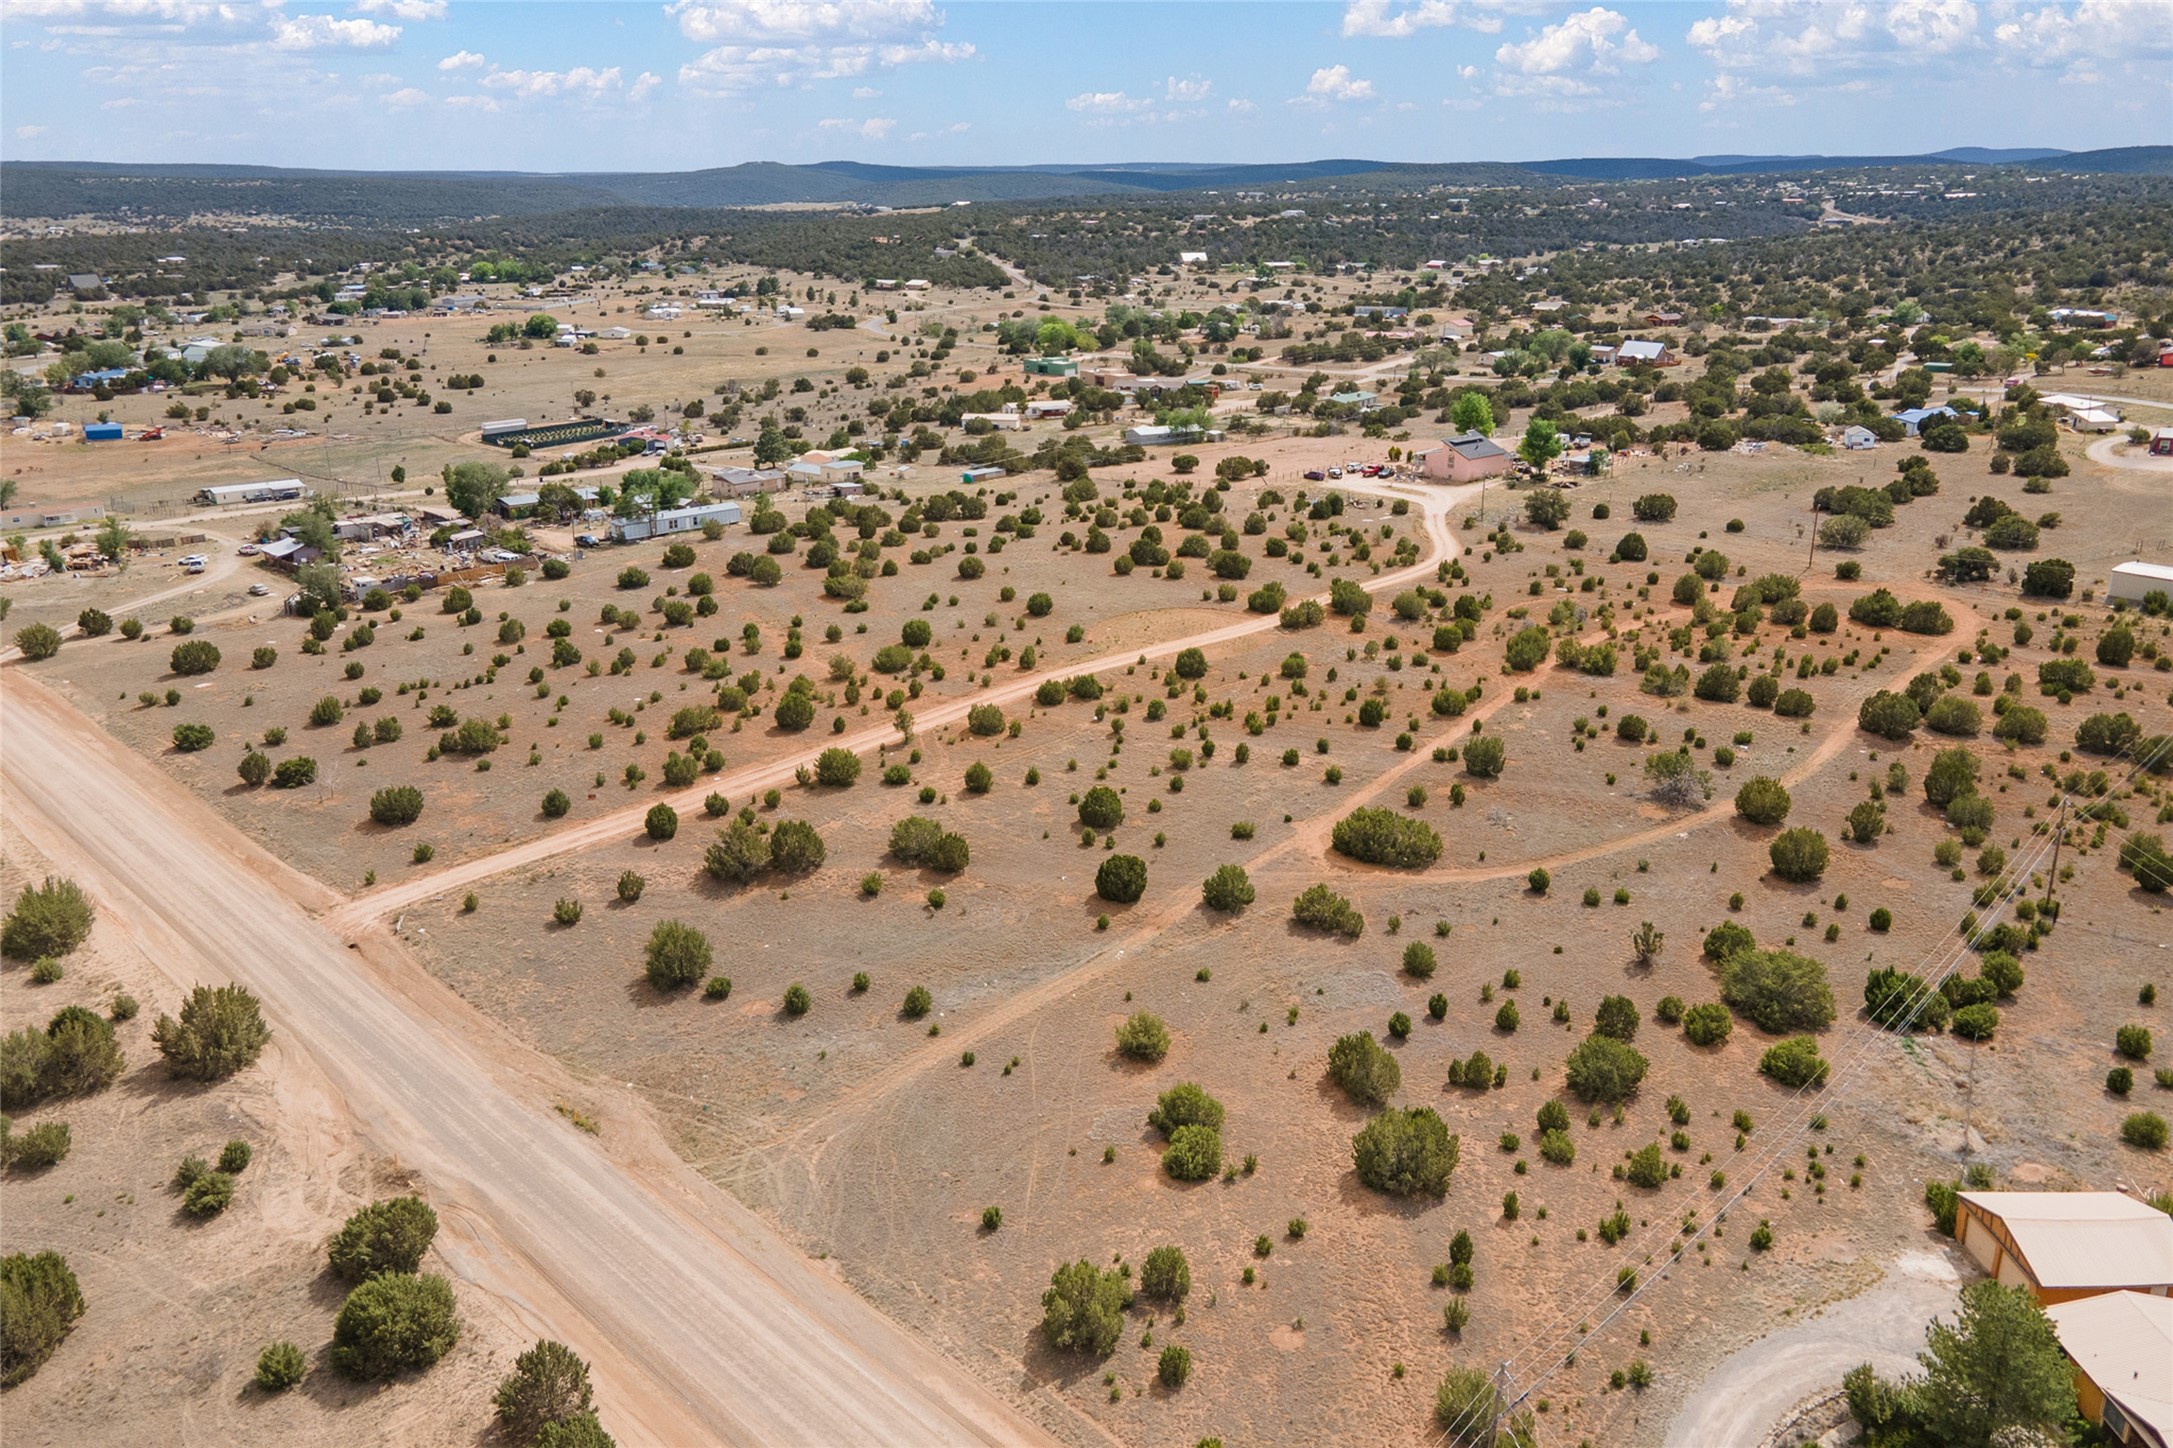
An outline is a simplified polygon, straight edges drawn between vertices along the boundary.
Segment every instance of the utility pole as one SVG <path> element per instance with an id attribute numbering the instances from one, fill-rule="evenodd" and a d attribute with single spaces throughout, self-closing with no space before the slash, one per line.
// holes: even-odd
<path id="1" fill-rule="evenodd" d="M 1807 531 L 1809 543 L 1805 573 L 1809 574 L 1815 562 L 1815 553 L 1817 537 L 1818 517 L 1814 491 L 1813 499 L 1810 507 L 1811 517 Z"/>
<path id="2" fill-rule="evenodd" d="M 2043 908 L 2049 912 L 2054 910 L 2054 888 L 2058 875 L 2060 851 L 2064 841 L 2065 825 L 2068 813 L 2068 802 L 2063 799 L 2060 814 L 2055 822 L 2055 841 L 2053 855 L 2046 881 Z"/>
<path id="3" fill-rule="evenodd" d="M 1977 1054 L 1977 1040 L 1972 1036 L 1970 1044 L 1968 1080 L 1965 1097 L 1965 1127 L 1960 1148 L 1960 1158 L 1966 1164 L 1971 1154 L 1971 1139 L 1973 1132 L 1974 1094 Z"/>

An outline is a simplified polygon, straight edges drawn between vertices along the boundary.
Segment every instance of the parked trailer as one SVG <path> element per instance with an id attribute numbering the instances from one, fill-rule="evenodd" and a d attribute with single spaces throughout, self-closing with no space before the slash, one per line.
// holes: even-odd
<path id="1" fill-rule="evenodd" d="M 480 429 L 481 435 L 486 438 L 503 433 L 525 431 L 529 424 L 524 417 L 485 422 Z"/>

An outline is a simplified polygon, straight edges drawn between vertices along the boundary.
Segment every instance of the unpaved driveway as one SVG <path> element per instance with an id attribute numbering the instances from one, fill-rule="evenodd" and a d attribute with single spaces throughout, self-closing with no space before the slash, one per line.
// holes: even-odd
<path id="1" fill-rule="evenodd" d="M 1883 1377 L 1914 1370 L 1928 1322 L 1955 1307 L 1960 1279 L 1954 1263 L 1943 1254 L 1911 1253 L 1894 1263 L 1878 1286 L 1774 1333 L 1728 1357 L 1688 1399 L 1665 1435 L 1665 1448 L 1723 1448 L 1756 1444 L 1796 1404 L 1815 1393 L 1836 1388 L 1845 1372 L 1868 1360 Z"/>
<path id="2" fill-rule="evenodd" d="M 177 985 L 239 981 L 259 994 L 275 1030 L 307 1052 L 371 1140 L 420 1174 L 447 1227 L 439 1242 L 455 1272 L 508 1302 L 523 1319 L 593 1359 L 605 1423 L 627 1443 L 841 1444 L 1040 1444 L 1047 1435 L 964 1372 L 910 1337 L 671 1155 L 641 1112 L 607 1092 L 601 1141 L 554 1115 L 554 1101 L 598 1097 L 483 1018 L 381 936 L 355 951 L 310 916 L 335 898 L 243 838 L 203 805 L 17 668 L 0 674 L 0 783 L 9 817 L 32 843 L 85 884 L 109 919 L 149 941 Z"/>

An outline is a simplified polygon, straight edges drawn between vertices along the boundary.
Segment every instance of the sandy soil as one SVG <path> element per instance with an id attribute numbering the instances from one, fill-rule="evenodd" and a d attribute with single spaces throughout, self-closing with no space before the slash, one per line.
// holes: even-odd
<path id="1" fill-rule="evenodd" d="M 430 1375 L 371 1386 L 348 1382 L 326 1363 L 327 1343 L 346 1288 L 326 1271 L 322 1244 L 348 1214 L 370 1200 L 415 1189 L 414 1174 L 358 1137 L 338 1094 L 307 1052 L 280 1035 L 254 1069 L 213 1088 L 174 1082 L 159 1063 L 149 1032 L 158 1014 L 178 1009 L 189 979 L 156 922 L 108 908 L 58 984 L 35 985 L 19 962 L 0 970 L 0 1012 L 10 1029 L 43 1022 L 66 1004 L 106 1012 L 117 992 L 134 995 L 142 1013 L 117 1028 L 129 1068 L 118 1083 L 97 1096 L 49 1103 L 16 1116 L 16 1133 L 47 1119 L 68 1122 L 74 1144 L 65 1162 L 41 1173 L 13 1172 L 0 1181 L 0 1244 L 9 1252 L 60 1251 L 78 1276 L 88 1309 L 54 1360 L 0 1401 L 0 1433 L 24 1445 L 127 1445 L 153 1438 L 175 1444 L 397 1442 L 431 1445 L 473 1443 L 490 1417 L 490 1392 L 531 1338 L 500 1298 L 458 1281 L 463 1341 Z M 203 1223 L 182 1212 L 168 1182 L 183 1154 L 213 1158 L 233 1138 L 254 1148 L 234 1206 Z M 259 1351 L 280 1338 L 300 1344 L 313 1365 L 304 1385 L 287 1396 L 263 1394 L 251 1385 Z M 0 886 L 9 895 L 60 866 L 28 842 L 14 817 L 0 836 Z M 446 1270 L 434 1253 L 427 1270 Z"/>
<path id="2" fill-rule="evenodd" d="M 608 1138 L 592 1141 L 551 1108 L 576 1099 L 577 1087 L 404 967 L 397 947 L 351 953 L 303 912 L 328 894 L 222 828 L 213 816 L 104 739 L 86 739 L 72 710 L 16 670 L 6 675 L 10 817 L 116 915 L 158 932 L 177 975 L 239 979 L 261 995 L 271 1022 L 314 1060 L 367 1139 L 397 1149 L 446 1220 L 439 1244 L 458 1276 L 516 1311 L 524 1327 L 563 1339 L 592 1360 L 608 1425 L 632 1442 L 849 1440 L 880 1434 L 929 1443 L 1031 1441 L 1032 1426 L 888 1325 L 722 1196 L 702 1188 L 650 1140 L 638 1113 L 619 1120 L 607 1092 L 579 1091 L 585 1109 L 604 1118 Z M 127 816 L 133 828 L 107 831 L 91 823 Z"/>
<path id="3" fill-rule="evenodd" d="M 979 584 L 878 582 L 864 637 L 796 569 L 770 594 L 725 585 L 727 605 L 695 638 L 761 625 L 764 671 L 821 673 L 834 649 L 864 661 L 933 590 L 950 678 L 919 699 L 910 747 L 873 707 L 796 737 L 750 726 L 724 743 L 727 769 L 680 792 L 659 787 L 662 739 L 581 748 L 606 706 L 669 712 L 677 671 L 572 683 L 564 724 L 506 668 L 495 683 L 428 603 L 366 653 L 304 660 L 279 625 L 280 664 L 263 676 L 237 668 L 264 625 L 226 625 L 229 664 L 177 711 L 130 708 L 169 644 L 77 646 L 33 669 L 158 768 L 115 766 L 212 839 L 211 809 L 322 884 L 259 862 L 281 930 L 310 944 L 284 966 L 249 947 L 273 1008 L 327 1032 L 311 1044 L 359 1071 L 341 1011 L 356 1011 L 398 1059 L 448 1058 L 443 1078 L 343 1086 L 364 1127 L 466 1208 L 446 1252 L 462 1274 L 594 1346 L 609 1395 L 660 1415 L 682 1399 L 755 1439 L 909 1402 L 913 1422 L 1006 1437 L 1001 1397 L 1066 1441 L 1419 1441 L 1441 1369 L 1512 1361 L 1549 1438 L 1657 1444 L 1724 1404 L 1748 1432 L 1766 1411 L 1736 1350 L 1811 1313 L 1900 1324 L 1881 1302 L 1835 1309 L 1938 1246 L 1917 1203 L 1925 1177 L 1952 1175 L 1965 1114 L 2003 1182 L 2163 1185 L 2165 1164 L 2117 1145 L 2122 1103 L 2099 1084 L 2144 981 L 2169 990 L 2161 908 L 2111 868 L 2117 832 L 2069 848 L 2064 915 L 1990 1046 L 1866 1036 L 1855 1019 L 1863 969 L 1944 953 L 1977 878 L 1933 863 L 1950 830 L 1918 793 L 1938 737 L 1891 746 L 1853 728 L 1861 698 L 1943 664 L 2028 679 L 2059 643 L 2061 619 L 1997 583 L 1941 589 L 1917 570 L 1969 537 L 1957 520 L 1977 491 L 2061 520 L 2042 543 L 2097 587 L 2112 563 L 2173 548 L 2152 478 L 2097 467 L 2068 439 L 2075 475 L 2036 498 L 1971 455 L 1933 458 L 1945 489 L 1910 505 L 1860 553 L 1864 583 L 1836 583 L 1824 551 L 1804 576 L 1807 596 L 1841 603 L 1876 584 L 1946 601 L 1956 633 L 1755 640 L 1835 664 L 1809 680 L 1811 719 L 1639 694 L 1637 674 L 1500 673 L 1513 610 L 1605 603 L 1649 645 L 1684 618 L 1666 592 L 1698 546 L 1724 550 L 1733 578 L 1803 570 L 1814 488 L 1882 478 L 1903 452 L 1634 457 L 1571 495 L 1588 547 L 1520 529 L 1506 552 L 1486 533 L 1518 499 L 1428 496 L 1409 520 L 1363 515 L 1451 548 L 1492 605 L 1478 641 L 1448 656 L 1377 607 L 1362 638 L 1333 627 L 1293 637 L 1182 582 L 1106 576 L 1106 565 L 1015 542 Z M 1822 1046 L 1844 1071 L 1814 1132 L 1785 1129 L 1807 1109 L 1758 1074 L 1759 1032 L 1701 1051 L 1651 1018 L 1657 999 L 1718 994 L 1696 944 L 1741 892 L 1741 923 L 1826 961 L 1842 1015 Z M 231 790 L 241 738 L 273 725 L 381 677 L 432 680 L 430 701 L 518 721 L 489 774 L 418 759 L 428 734 L 412 716 L 401 744 L 349 752 L 350 708 L 305 799 Z M 1409 1207 L 1365 1191 L 1349 1168 L 1358 1113 L 1322 1077 L 1331 1041 L 1410 1014 L 1401 1101 L 1434 1105 L 1462 1138 L 1462 1162 L 1446 1202 Z M 1038 1338 L 1039 1293 L 1061 1260 L 1125 1260 L 1172 1240 L 1192 1254 L 1195 1288 L 1182 1325 L 1141 1311 L 1108 1363 L 1054 1357 Z M 1530 1152 L 1535 1109 L 1561 1090 L 1560 1061 L 1609 992 L 1637 1002 L 1652 1074 L 1620 1116 L 1572 1114 L 1578 1161 L 1557 1169 Z M 2149 656 L 2065 706 L 2023 690 L 2053 721 L 2045 748 L 2012 752 L 1978 739 L 2000 843 L 2019 849 L 2083 716 L 2125 708 L 2153 733 L 2170 715 Z M 830 859 L 810 878 L 723 891 L 699 872 L 708 791 L 742 805 L 770 786 L 825 835 Z M 1225 1155 L 1258 1169 L 1188 1189 L 1161 1175 L 1144 1115 L 1158 1090 L 1199 1079 L 1229 1106 Z M 677 1334 L 580 1257 L 606 1239 L 628 1281 L 680 1264 L 654 1297 L 700 1292 L 782 1325 L 737 1351 Z M 1442 831 L 1442 861 L 1409 875 L 1355 866 L 1327 852 L 1328 826 L 1356 803 L 1405 804 Z M 1717 786 L 1710 808 L 1673 814 L 1652 805 L 1611 721 L 1630 710 L 1695 739 Z M 1765 873 L 1766 831 L 1734 818 L 1734 786 L 1759 772 L 1787 781 L 1794 813 L 1837 842 L 1819 885 L 1786 886 Z M 1149 893 L 1131 908 L 1098 903 L 1070 798 L 1098 778 L 1126 791 L 1116 847 L 1149 860 Z M 734 988 L 727 1002 L 659 998 L 639 976 L 642 940 L 673 916 L 707 930 Z M 882 854 L 891 821 L 930 812 L 970 837 L 974 863 L 955 879 L 902 870 Z M 563 595 L 584 648 L 618 556 L 561 587 L 480 595 L 540 635 Z M 778 1381 L 814 1351 L 863 1390 L 762 1418 L 727 1385 Z M 912 788 L 795 789 L 793 767 L 834 742 L 909 768 Z M 1681 1177 L 1650 1193 L 1612 1179 L 1617 1158 L 1669 1133 L 1667 1096 L 1690 1107 Z M 1460 1227 L 1479 1240 L 1471 1326 L 1447 1335 L 1429 1272 Z M 1290 927 L 1289 898 L 1325 879 L 1365 911 L 1365 937 L 1336 943 Z M 1897 758 L 1912 782 L 1875 847 L 1840 844 L 1840 820 Z M 1036 678 L 1093 669 L 1129 697 L 1127 713 L 1027 705 Z M 478 416 L 528 409 L 574 380 L 553 358 L 519 355 Z M 1342 438 L 1226 444 L 1273 460 L 1269 482 L 1385 447 Z M 644 386 L 694 388 L 696 357 L 750 367 L 767 329 L 719 328 Z M 1176 1046 L 1151 1070 L 1113 1057 L 1110 1027 L 1139 1007 L 1167 1017 Z M 503 1191 L 540 1191 L 538 1163 L 594 1217 L 578 1248 Z M 397 779 L 426 787 L 425 823 L 403 833 L 356 825 L 370 789 Z M 1246 863 L 1259 903 L 1235 919 L 1202 911 L 1195 883 L 1221 862 Z M 1431 756 L 1482 726 L 1508 743 L 1509 770 L 1484 783 Z M 1157 666 L 1190 643 L 1209 652 L 1202 698 L 1234 704 L 1227 719 L 1161 689 Z M 629 1176 L 730 1225 L 687 1231 L 624 1199 Z M 1510 1068 L 1499 1092 L 1447 1088 L 1447 1063 L 1481 1047 Z M 1674 1266 L 1672 1252 L 1748 1175 L 1770 1160 L 1774 1173 Z M 1192 1347 L 1198 1371 L 1180 1393 L 1153 1386 L 1154 1354 L 1169 1340 Z M 1018 739 L 972 739 L 959 721 L 983 700 L 1024 721 Z M 2004 647 L 2014 614 L 2036 633 L 1993 666 L 1958 661 L 1981 627 Z M 782 1286 L 757 1294 L 709 1259 L 729 1239 Z M 202 713 L 221 736 L 204 756 L 166 752 L 172 723 Z M 1441 682 L 1486 687 L 1471 713 L 1436 721 L 1424 697 Z M 994 597 L 1001 582 L 1059 597 L 1049 620 L 1023 621 Z M 561 1099 L 604 1118 L 602 1143 L 578 1139 L 542 1108 Z M 1669 934 L 1657 965 L 1634 967 L 1625 937 L 1644 918 Z M 1663 488 L 1682 502 L 1672 523 L 1633 524 L 1629 501 Z M 1408 940 L 1434 944 L 1442 970 L 1422 985 L 1396 969 Z M 638 822 L 657 798 L 680 807 L 678 838 L 652 845 Z M 359 967 L 281 900 L 301 900 L 362 950 Z M 397 425 L 372 418 L 353 458 L 394 457 Z M 977 664 L 985 649 L 1035 639 L 1036 669 Z M 1629 1263 L 1658 1284 L 1615 1311 L 1614 1269 Z M 2084 658 L 2105 616 L 2082 592 L 2070 608 Z M 1648 1393 L 1611 1391 L 1607 1376 L 1642 1357 L 1655 1373 Z M 1651 542 L 1649 565 L 1602 561 L 1633 527 Z M 1636 1231 L 1610 1249 L 1592 1231 L 1620 1200 Z M 560 825 L 531 814 L 554 781 L 578 801 Z M 1293 648 L 1311 661 L 1304 699 L 1273 675 Z M 1392 704 L 1383 728 L 1359 727 L 1355 700 L 1376 689 Z M 1277 575 L 1299 596 L 1320 583 L 1261 559 L 1245 588 Z M 773 653 L 793 614 L 809 620 L 803 659 Z M 899 1017 L 909 983 L 935 993 L 930 1023 Z M 624 869 L 648 879 L 637 906 L 605 903 Z M 2121 802 L 2139 828 L 2164 804 L 2157 787 Z M 1237 721 L 1275 694 L 1285 707 L 1256 737 Z M 843 1344 L 797 1332 L 802 1313 L 843 1323 Z M 546 924 L 561 895 L 590 906 L 571 931 Z M 777 1008 L 794 980 L 817 1001 L 798 1021 Z M 999 777 L 985 797 L 959 787 L 977 759 Z M 616 779 L 637 759 L 652 778 L 631 794 Z M 1759 1218 L 1773 1223 L 1774 1251 L 1747 1249 Z M 1507 997 L 1522 1002 L 1516 1031 L 1493 1024 Z M 1544 897 L 1523 882 L 1543 862 L 1556 878 Z M 740 539 L 702 548 L 711 572 Z"/>

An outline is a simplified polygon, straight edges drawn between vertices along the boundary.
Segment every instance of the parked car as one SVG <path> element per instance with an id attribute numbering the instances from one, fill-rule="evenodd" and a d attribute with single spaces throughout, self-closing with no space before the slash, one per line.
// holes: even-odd
<path id="1" fill-rule="evenodd" d="M 248 591 L 252 596 L 261 597 L 268 596 L 271 591 L 269 585 L 263 582 L 258 582 L 251 585 Z"/>
<path id="2" fill-rule="evenodd" d="M 245 542 L 238 547 L 237 551 L 240 556 L 254 556 L 260 551 L 257 544 L 253 542 Z"/>
<path id="3" fill-rule="evenodd" d="M 1327 471 L 1327 477 L 1331 479 L 1340 479 L 1343 475 L 1343 468 L 1331 466 Z"/>
<path id="4" fill-rule="evenodd" d="M 1306 481 L 1325 481 L 1327 474 L 1320 470 L 1315 469 L 1304 472 L 1303 476 Z"/>

